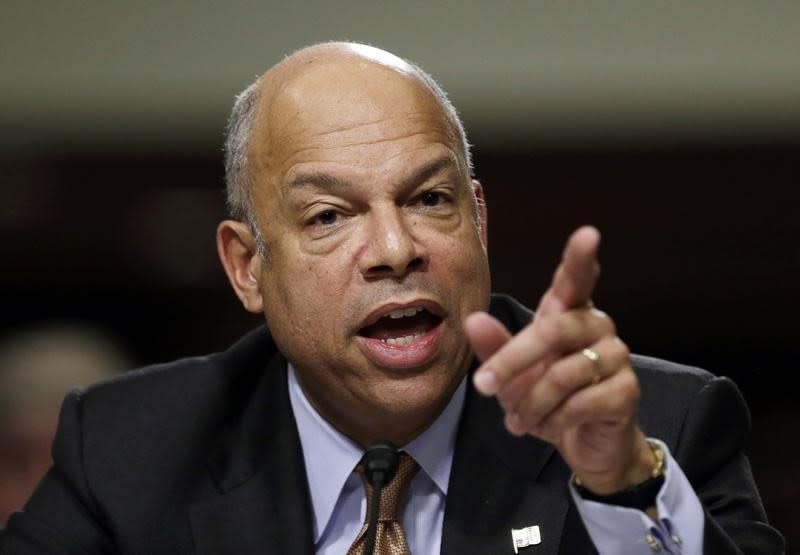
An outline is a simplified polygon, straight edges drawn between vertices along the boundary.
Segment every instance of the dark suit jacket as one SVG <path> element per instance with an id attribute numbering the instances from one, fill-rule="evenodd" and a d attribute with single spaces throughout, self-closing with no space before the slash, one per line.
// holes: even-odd
<path id="1" fill-rule="evenodd" d="M 0 551 L 4 554 L 49 553 L 178 553 L 295 554 L 312 553 L 311 512 L 302 452 L 287 393 L 286 363 L 264 327 L 251 333 L 224 353 L 147 368 L 67 396 L 53 448 L 55 463 L 23 511 L 10 518 Z M 444 519 L 442 554 L 499 554 L 512 552 L 510 529 L 539 524 L 543 542 L 521 553 L 570 555 L 596 553 L 567 491 L 570 470 L 550 445 L 531 437 L 516 438 L 505 432 L 497 402 L 469 390 L 458 434 Z M 659 360 L 637 357 L 633 360 L 643 389 L 639 419 L 646 434 L 665 440 L 695 488 L 706 510 L 705 553 L 781 553 L 783 540 L 768 524 L 741 447 L 750 419 L 738 389 L 729 380 Z M 528 323 L 531 313 L 508 297 L 494 297 L 491 311 L 514 330 Z"/>

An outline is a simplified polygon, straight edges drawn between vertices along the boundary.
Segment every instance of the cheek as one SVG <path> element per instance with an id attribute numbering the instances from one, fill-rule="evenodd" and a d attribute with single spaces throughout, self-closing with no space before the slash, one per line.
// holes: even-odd
<path id="1" fill-rule="evenodd" d="M 335 330 L 331 323 L 338 321 L 336 314 L 341 312 L 341 304 L 346 289 L 343 274 L 344 269 L 341 261 L 331 257 L 318 257 L 299 254 L 295 252 L 293 256 L 274 256 L 263 275 L 262 294 L 265 300 L 265 315 L 275 333 L 279 333 L 279 329 L 285 334 L 308 340 L 308 349 L 331 335 Z"/>
<path id="2" fill-rule="evenodd" d="M 465 272 L 470 275 L 482 272 L 487 265 L 487 255 L 477 230 L 473 228 L 468 228 L 458 233 L 442 236 L 440 254 L 447 264 L 460 272 Z"/>
<path id="3" fill-rule="evenodd" d="M 463 308 L 468 312 L 485 309 L 488 305 L 490 289 L 490 275 L 487 255 L 477 230 L 473 229 L 455 236 L 449 236 L 442 246 L 443 252 L 439 257 L 442 261 L 443 271 L 447 273 L 452 283 L 452 291 L 457 291 L 467 305 Z"/>
<path id="4" fill-rule="evenodd" d="M 322 357 L 323 347 L 328 344 L 324 335 L 328 331 L 321 323 L 328 320 L 329 315 L 323 311 L 327 308 L 314 293 L 319 291 L 319 287 L 314 287 L 311 283 L 310 273 L 305 271 L 297 274 L 285 275 L 268 283 L 265 293 L 264 314 L 270 331 L 281 352 L 296 365 L 308 367 L 310 362 Z"/>

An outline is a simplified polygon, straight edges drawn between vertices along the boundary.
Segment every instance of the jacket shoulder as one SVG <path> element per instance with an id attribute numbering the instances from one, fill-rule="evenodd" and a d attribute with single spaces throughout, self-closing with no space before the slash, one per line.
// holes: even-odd
<path id="1" fill-rule="evenodd" d="M 711 421 L 716 413 L 727 414 L 729 426 L 736 426 L 744 435 L 750 427 L 750 418 L 746 403 L 735 383 L 730 379 L 699 368 L 651 357 L 632 355 L 631 362 L 639 380 L 641 393 L 638 418 L 643 431 L 648 435 L 663 439 L 671 449 L 675 449 L 681 441 L 690 420 L 699 418 Z"/>
<path id="2" fill-rule="evenodd" d="M 162 477 L 168 480 L 180 475 L 187 475 L 207 458 L 231 423 L 238 420 L 257 392 L 271 387 L 272 380 L 265 380 L 271 363 L 276 364 L 278 353 L 269 347 L 270 337 L 261 329 L 256 335 L 250 334 L 227 351 L 206 356 L 188 358 L 138 369 L 83 389 L 73 391 L 64 402 L 54 452 L 56 459 L 68 451 L 67 446 L 77 440 L 80 444 L 85 474 L 98 480 L 93 486 L 100 490 L 131 485 L 137 475 L 142 482 L 139 486 L 157 490 L 151 482 Z M 107 480 L 114 475 L 125 476 L 125 480 Z M 161 468 L 159 473 L 152 473 L 153 464 Z"/>
<path id="3" fill-rule="evenodd" d="M 169 362 L 146 366 L 72 392 L 71 396 L 79 402 L 85 414 L 101 419 L 118 415 L 126 421 L 135 421 L 138 416 L 150 420 L 156 415 L 165 416 L 187 411 L 201 411 L 209 409 L 209 403 L 213 404 L 215 399 L 225 397 L 239 389 L 238 382 L 248 382 L 259 379 L 269 359 L 277 353 L 267 332 L 261 327 L 245 336 L 226 351 L 202 356 L 188 357 Z"/>

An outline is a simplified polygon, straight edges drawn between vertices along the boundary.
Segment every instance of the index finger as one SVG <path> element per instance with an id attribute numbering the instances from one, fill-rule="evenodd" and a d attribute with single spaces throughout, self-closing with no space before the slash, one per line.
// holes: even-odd
<path id="1" fill-rule="evenodd" d="M 589 303 L 600 272 L 597 256 L 600 240 L 600 233 L 596 228 L 589 226 L 584 226 L 575 231 L 569 238 L 565 247 L 561 263 L 555 273 L 550 288 L 543 298 L 538 312 L 545 314 L 549 312 L 562 311 L 580 307 Z"/>

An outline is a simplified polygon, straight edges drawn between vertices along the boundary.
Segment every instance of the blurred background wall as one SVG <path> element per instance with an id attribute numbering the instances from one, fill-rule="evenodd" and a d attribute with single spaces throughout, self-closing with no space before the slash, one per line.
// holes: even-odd
<path id="1" fill-rule="evenodd" d="M 495 287 L 533 304 L 546 286 L 568 232 L 580 224 L 593 222 L 604 233 L 603 276 L 595 302 L 615 317 L 622 336 L 635 351 L 701 366 L 736 379 L 753 409 L 754 428 L 749 451 L 769 514 L 797 553 L 800 487 L 794 479 L 800 414 L 790 380 L 799 367 L 797 323 L 800 271 L 798 165 L 800 142 L 800 2 L 695 1 L 586 3 L 570 2 L 236 2 L 69 2 L 5 0 L 0 7 L 0 271 L 0 336 L 55 320 L 81 321 L 111 333 L 140 364 L 221 349 L 259 321 L 241 310 L 216 260 L 213 233 L 223 213 L 222 145 L 224 124 L 234 95 L 265 69 L 296 48 L 321 40 L 348 39 L 372 43 L 415 61 L 441 81 L 465 119 L 490 207 L 490 249 Z"/>

